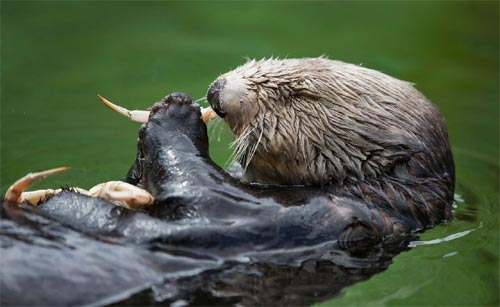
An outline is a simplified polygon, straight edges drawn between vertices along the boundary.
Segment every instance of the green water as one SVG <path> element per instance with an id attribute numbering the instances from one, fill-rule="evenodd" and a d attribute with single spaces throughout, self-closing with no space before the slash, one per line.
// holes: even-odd
<path id="1" fill-rule="evenodd" d="M 229 2 L 213 3 L 149 2 L 11 2 L 1 1 L 1 193 L 15 180 L 27 172 L 67 165 L 73 170 L 36 184 L 34 188 L 53 187 L 69 184 L 87 188 L 99 182 L 123 178 L 135 154 L 135 137 L 138 126 L 111 112 L 97 101 L 97 93 L 128 108 L 145 108 L 171 91 L 185 91 L 195 99 L 203 97 L 209 84 L 220 74 L 244 62 L 244 57 L 297 57 L 327 55 L 331 58 L 364 65 L 412 82 L 439 106 L 446 119 L 457 167 L 457 192 L 464 200 L 457 202 L 454 221 L 424 233 L 421 238 L 429 243 L 397 256 L 388 270 L 365 281 L 344 289 L 341 296 L 322 305 L 499 305 L 499 216 L 498 212 L 499 166 L 499 2 L 330 2 L 298 3 L 294 2 L 252 3 Z M 224 164 L 229 155 L 228 144 L 232 139 L 226 130 L 214 129 L 210 151 L 218 163 Z M 431 240 L 448 238 L 439 244 Z"/>

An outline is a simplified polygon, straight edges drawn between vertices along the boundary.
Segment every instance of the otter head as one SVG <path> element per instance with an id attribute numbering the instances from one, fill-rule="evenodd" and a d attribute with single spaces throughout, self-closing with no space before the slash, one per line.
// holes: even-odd
<path id="1" fill-rule="evenodd" d="M 248 79 L 235 72 L 230 72 L 218 78 L 218 79 L 210 85 L 207 95 L 207 99 L 214 111 L 222 118 L 226 121 L 231 129 L 236 135 L 240 135 L 243 130 L 248 126 L 255 117 L 259 111 L 258 104 L 258 98 L 255 85 Z"/>
<path id="2" fill-rule="evenodd" d="M 289 145 L 290 141 L 281 139 L 279 135 L 275 135 L 279 118 L 283 117 L 281 122 L 285 124 L 286 110 L 286 104 L 289 104 L 291 96 L 297 94 L 294 86 L 297 81 L 294 76 L 286 71 L 279 72 L 275 70 L 275 62 L 269 61 L 250 61 L 234 70 L 222 75 L 211 84 L 207 93 L 207 99 L 213 109 L 228 125 L 236 137 L 236 141 L 233 144 L 235 150 L 234 157 L 245 169 L 245 179 L 265 183 L 289 184 L 290 180 L 281 178 L 281 173 L 286 172 L 283 168 L 282 158 L 287 160 L 287 156 L 276 156 L 282 153 L 281 148 Z M 294 133 L 290 131 L 286 133 Z"/>
<path id="3" fill-rule="evenodd" d="M 376 71 L 354 65 L 322 58 L 313 59 L 253 60 L 221 76 L 211 84 L 207 94 L 207 100 L 218 115 L 224 119 L 236 137 L 234 158 L 244 167 L 244 178 L 249 181 L 290 185 L 320 185 L 350 182 L 393 172 L 396 165 L 408 162 L 414 153 L 427 150 L 430 142 L 449 144 L 440 114 L 429 101 L 409 84 Z M 443 156 L 450 148 L 442 148 Z"/>

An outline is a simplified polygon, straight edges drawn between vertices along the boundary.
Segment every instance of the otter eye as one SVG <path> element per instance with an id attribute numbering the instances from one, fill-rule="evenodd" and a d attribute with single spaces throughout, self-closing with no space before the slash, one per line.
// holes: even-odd
<path id="1" fill-rule="evenodd" d="M 214 82 L 209 89 L 207 93 L 207 100 L 211 106 L 214 111 L 222 118 L 226 115 L 226 113 L 223 108 L 220 101 L 220 93 L 225 83 L 225 79 L 219 79 Z"/>

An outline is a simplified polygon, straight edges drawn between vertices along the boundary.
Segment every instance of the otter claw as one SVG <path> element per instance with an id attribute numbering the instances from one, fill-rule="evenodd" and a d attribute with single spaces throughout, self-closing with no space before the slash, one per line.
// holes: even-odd
<path id="1" fill-rule="evenodd" d="M 107 106 L 111 109 L 127 117 L 133 121 L 141 123 L 148 123 L 150 111 L 134 110 L 131 111 L 122 107 L 112 103 L 103 97 L 98 94 L 99 99 Z M 205 108 L 201 108 L 202 117 L 201 117 L 204 122 L 207 122 L 217 117 L 216 113 L 209 107 Z"/>
<path id="2" fill-rule="evenodd" d="M 31 184 L 35 182 L 43 179 L 51 175 L 63 172 L 69 169 L 69 167 L 61 167 L 52 169 L 40 172 L 30 173 L 19 179 L 14 184 L 9 187 L 5 195 L 5 200 L 7 201 L 19 203 L 20 202 L 27 202 L 33 205 L 37 204 L 41 200 L 43 200 L 50 196 L 57 194 L 61 190 L 43 190 L 28 192 L 23 193 Z"/>
<path id="3" fill-rule="evenodd" d="M 88 191 L 88 196 L 98 197 L 112 202 L 117 205 L 130 209 L 135 210 L 142 206 L 152 205 L 154 201 L 153 196 L 148 192 L 133 185 L 120 181 L 110 181 L 108 182 L 102 183 L 95 186 Z"/>

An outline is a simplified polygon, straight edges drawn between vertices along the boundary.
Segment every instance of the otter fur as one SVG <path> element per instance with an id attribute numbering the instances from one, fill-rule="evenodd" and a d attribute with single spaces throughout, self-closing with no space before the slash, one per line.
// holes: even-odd
<path id="1" fill-rule="evenodd" d="M 212 107 L 227 123 L 236 137 L 234 158 L 243 166 L 245 181 L 274 184 L 317 186 L 350 184 L 360 181 L 393 176 L 400 178 L 426 178 L 443 180 L 448 194 L 453 195 L 454 179 L 454 166 L 447 134 L 442 116 L 435 106 L 410 83 L 396 79 L 380 72 L 355 65 L 323 58 L 306 58 L 302 59 L 276 59 L 252 60 L 234 70 L 220 76 L 209 88 L 207 98 Z"/>

